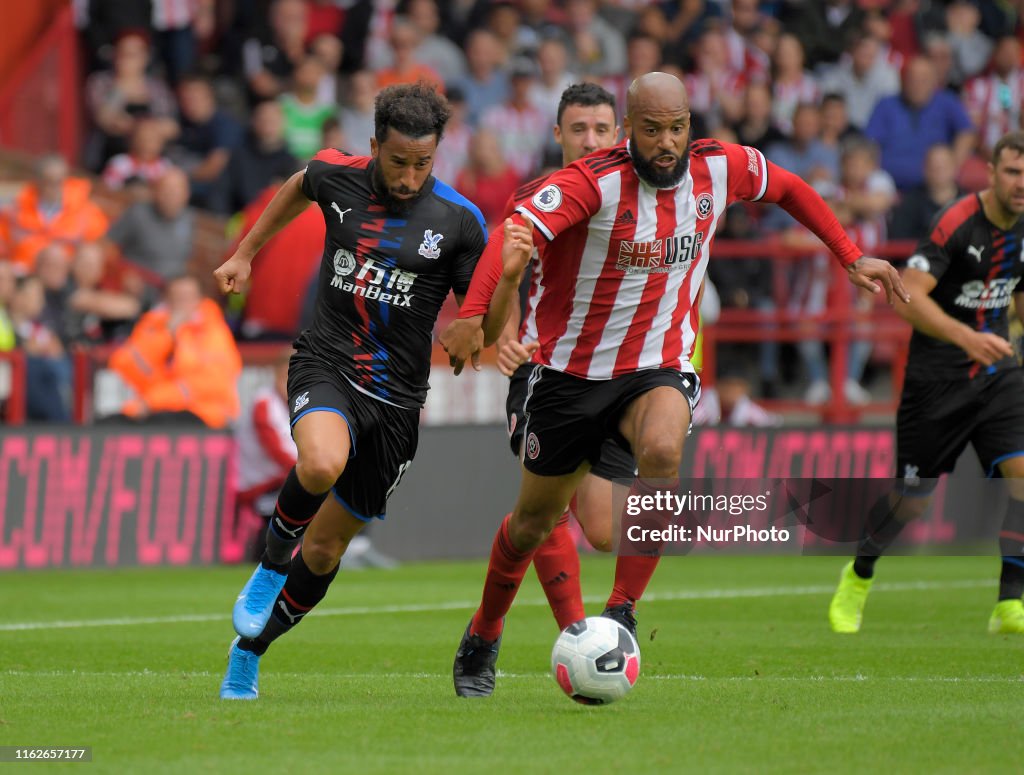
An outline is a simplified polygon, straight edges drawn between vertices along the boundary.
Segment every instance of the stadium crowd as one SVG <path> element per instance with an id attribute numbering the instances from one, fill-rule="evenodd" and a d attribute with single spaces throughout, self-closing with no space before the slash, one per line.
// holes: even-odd
<path id="1" fill-rule="evenodd" d="M 473 200 L 492 224 L 520 183 L 561 162 L 550 131 L 562 89 L 578 80 L 595 80 L 616 95 L 621 115 L 626 86 L 638 75 L 659 69 L 679 75 L 688 86 L 695 136 L 743 142 L 812 183 L 859 245 L 869 250 L 890 239 L 917 239 L 938 210 L 963 192 L 984 187 L 993 141 L 1021 125 L 1023 4 L 988 0 L 825 0 L 821 2 L 737 0 L 498 0 L 250 0 L 151 0 L 73 0 L 87 64 L 83 92 L 89 134 L 80 159 L 41 158 L 33 178 L 5 205 L 0 222 L 0 350 L 22 347 L 27 357 L 29 419 L 63 421 L 70 417 L 71 347 L 100 343 L 116 346 L 109 362 L 141 398 L 123 407 L 129 417 L 191 411 L 205 424 L 219 428 L 237 420 L 238 402 L 215 385 L 233 385 L 239 370 L 235 340 L 291 340 L 308 314 L 324 236 L 323 219 L 311 209 L 267 246 L 254 268 L 253 290 L 240 310 L 201 300 L 187 274 L 200 212 L 221 216 L 233 234 L 244 235 L 280 184 L 323 146 L 368 154 L 377 90 L 395 83 L 427 81 L 445 93 L 454 111 L 436 161 L 434 173 Z M 788 268 L 786 300 L 777 297 L 763 256 L 711 263 L 710 274 L 724 308 L 823 310 L 828 303 L 827 258 L 819 256 Z M 809 245 L 814 238 L 779 209 L 731 209 L 720 238 L 760 239 L 771 233 L 788 245 Z M 799 344 L 806 401 L 823 404 L 830 396 L 825 348 L 819 340 Z M 872 343 L 858 340 L 851 347 L 844 396 L 856 404 L 869 398 L 862 382 Z M 771 395 L 783 383 L 777 344 L 760 344 L 754 392 Z M 113 218 L 96 202 L 95 186 L 115 193 L 125 207 Z M 730 405 L 748 398 L 743 374 L 733 375 L 743 387 Z"/>

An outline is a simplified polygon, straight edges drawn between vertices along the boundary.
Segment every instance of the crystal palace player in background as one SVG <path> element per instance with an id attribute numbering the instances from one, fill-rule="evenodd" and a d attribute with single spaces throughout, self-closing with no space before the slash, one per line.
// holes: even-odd
<path id="1" fill-rule="evenodd" d="M 573 497 L 569 510 L 561 515 L 551 533 L 534 554 L 533 563 L 560 630 L 585 617 L 581 594 L 579 557 L 569 526 L 569 512 L 576 516 L 589 542 L 598 550 L 609 551 L 612 545 L 612 481 L 631 480 L 636 469 L 632 456 L 611 439 L 601 445 L 600 456 L 581 483 Z M 516 304 L 498 342 L 498 366 L 510 380 L 506 407 L 512 451 L 518 457 L 522 456 L 525 424 L 524 405 L 532 367 L 528 361 L 539 345 L 536 340 L 536 305 L 543 287 L 536 253 L 531 261 L 532 272 L 529 279 L 524 313 Z M 589 153 L 615 145 L 619 135 L 613 94 L 593 83 L 572 84 L 562 92 L 553 135 L 562 151 L 562 163 L 566 166 Z M 546 175 L 521 185 L 508 204 L 506 215 L 514 213 L 515 207 L 541 189 L 547 179 Z"/>
<path id="2" fill-rule="evenodd" d="M 891 545 L 907 522 L 924 514 L 941 475 L 951 471 L 969 441 L 973 446 L 987 476 L 1006 477 L 1010 496 L 999 540 L 1002 564 L 997 603 L 987 625 L 990 633 L 1024 633 L 1024 409 L 1024 374 L 1008 340 L 1011 300 L 1018 316 L 1024 318 L 1024 298 L 1016 289 L 1024 269 L 1024 131 L 1004 135 L 995 146 L 989 166 L 990 187 L 955 201 L 936 216 L 931 233 L 921 240 L 905 271 L 904 281 L 914 300 L 899 311 L 914 327 L 897 421 L 897 489 L 877 502 L 867 517 L 867 528 L 854 560 L 844 567 L 829 610 L 830 625 L 836 633 L 857 633 L 878 557 Z"/>
<path id="3" fill-rule="evenodd" d="M 250 262 L 267 240 L 314 201 L 321 208 L 327 228 L 313 324 L 297 338 L 288 376 L 288 401 L 298 460 L 283 485 L 267 535 L 266 553 L 235 604 L 233 624 L 240 637 L 232 646 L 220 697 L 227 699 L 256 699 L 259 659 L 271 642 L 292 628 L 324 597 L 349 542 L 370 519 L 383 518 L 387 499 L 410 464 L 417 446 L 419 413 L 427 392 L 433 326 L 441 306 L 451 289 L 461 302 L 487 237 L 478 209 L 431 174 L 435 153 L 449 115 L 448 103 L 427 85 L 405 85 L 386 88 L 376 98 L 371 157 L 351 156 L 336 150 L 324 150 L 285 183 L 234 254 L 215 274 L 222 292 L 241 290 L 250 273 Z"/>
<path id="4" fill-rule="evenodd" d="M 452 668 L 458 696 L 491 695 L 503 622 L 536 549 L 551 530 L 609 436 L 635 455 L 639 471 L 630 494 L 653 494 L 652 481 L 676 481 L 699 382 L 689 361 L 696 335 L 699 294 L 717 222 L 729 203 L 738 200 L 777 202 L 820 237 L 841 260 L 854 284 L 878 292 L 875 281 L 906 298 L 898 274 L 887 262 L 863 256 L 817 194 L 799 178 L 767 162 L 756 149 L 706 140 L 689 145 L 690 117 L 686 89 L 678 79 L 665 73 L 648 73 L 629 86 L 625 125 L 629 143 L 589 155 L 553 175 L 503 228 L 517 237 L 531 224 L 534 237 L 551 245 L 541 252 L 541 294 L 536 304 L 537 348 L 525 406 L 528 419 L 520 494 L 513 512 L 503 520 L 493 546 L 481 604 L 465 631 Z M 502 229 L 497 229 L 485 251 L 460 316 L 481 321 L 487 343 L 495 340 L 506 322 L 527 259 L 521 250 L 500 250 Z M 635 632 L 634 609 L 658 564 L 658 555 L 626 556 L 620 548 L 613 591 L 604 613 Z M 472 355 L 472 322 L 447 332 L 448 353 L 457 363 Z"/>

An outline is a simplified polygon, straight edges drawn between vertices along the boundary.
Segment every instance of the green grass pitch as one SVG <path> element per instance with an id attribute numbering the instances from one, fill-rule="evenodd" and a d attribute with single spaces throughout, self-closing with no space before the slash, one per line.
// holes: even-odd
<path id="1" fill-rule="evenodd" d="M 841 558 L 666 557 L 640 610 L 642 677 L 629 697 L 609 707 L 578 707 L 560 693 L 547 668 L 556 629 L 532 572 L 507 622 L 497 690 L 489 701 L 459 700 L 452 693 L 450 670 L 454 649 L 480 591 L 483 563 L 412 564 L 392 572 L 341 573 L 319 610 L 271 649 L 262 661 L 259 701 L 225 703 L 216 698 L 232 633 L 228 612 L 248 568 L 25 573 L 0 577 L 0 746 L 93 746 L 93 763 L 48 765 L 94 773 L 425 773 L 884 772 L 1006 772 L 1018 769 L 1016 739 L 1022 716 L 1024 639 L 986 635 L 999 563 L 995 558 L 885 558 L 859 636 L 835 636 L 827 630 L 826 610 Z M 609 558 L 586 558 L 582 569 L 589 613 L 599 613 L 614 567 Z"/>

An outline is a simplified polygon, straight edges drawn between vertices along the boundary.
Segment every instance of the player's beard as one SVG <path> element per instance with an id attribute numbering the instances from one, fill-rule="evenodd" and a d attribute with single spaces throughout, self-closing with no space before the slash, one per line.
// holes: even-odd
<path id="1" fill-rule="evenodd" d="M 639 153 L 635 136 L 631 136 L 629 148 L 631 158 L 638 176 L 647 183 L 657 188 L 671 188 L 677 186 L 688 170 L 690 146 L 689 139 L 681 155 L 660 152 L 650 159 L 644 159 Z M 677 161 L 675 166 L 669 170 L 663 170 L 655 166 L 654 161 L 660 157 L 672 155 Z"/>
<path id="2" fill-rule="evenodd" d="M 405 194 L 414 192 L 403 186 L 396 193 L 389 190 L 381 172 L 379 164 L 374 164 L 371 176 L 376 195 L 388 212 L 395 215 L 404 216 L 409 213 L 422 194 L 423 189 L 416 191 L 413 197 L 406 199 L 399 198 L 393 194 L 398 193 Z"/>

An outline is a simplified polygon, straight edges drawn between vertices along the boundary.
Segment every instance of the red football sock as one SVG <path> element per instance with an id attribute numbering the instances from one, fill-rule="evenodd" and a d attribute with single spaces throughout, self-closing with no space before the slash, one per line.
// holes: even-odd
<path id="1" fill-rule="evenodd" d="M 620 554 L 616 560 L 615 579 L 612 593 L 607 603 L 607 607 L 614 607 L 627 602 L 633 604 L 641 598 L 660 560 L 660 556 L 624 556 Z"/>
<path id="2" fill-rule="evenodd" d="M 535 550 L 523 552 L 515 548 L 510 539 L 508 531 L 509 514 L 504 519 L 494 540 L 484 587 L 482 602 L 472 621 L 471 632 L 489 641 L 495 640 L 501 633 L 503 626 L 503 619 L 510 608 L 527 570 L 533 558 Z"/>
<path id="3" fill-rule="evenodd" d="M 643 547 L 626 544 L 625 531 L 630 524 L 638 524 L 636 518 L 624 514 L 622 521 L 623 536 L 620 541 L 619 552 L 617 559 L 613 589 L 607 603 L 608 608 L 627 603 L 634 604 L 641 598 L 651 579 L 660 560 L 661 546 L 649 544 Z M 637 478 L 631 487 L 629 496 L 653 495 L 660 491 L 675 490 L 673 483 L 664 483 L 660 486 L 655 486 Z M 645 524 L 654 527 L 668 526 L 672 515 L 668 512 L 661 514 L 650 512 L 645 515 Z"/>
<path id="4" fill-rule="evenodd" d="M 571 624 L 585 618 L 580 585 L 580 567 L 579 558 L 569 526 L 569 516 L 566 512 L 559 520 L 552 532 L 534 554 L 533 561 L 539 579 L 546 595 L 553 614 L 560 629 L 564 629 Z"/>

